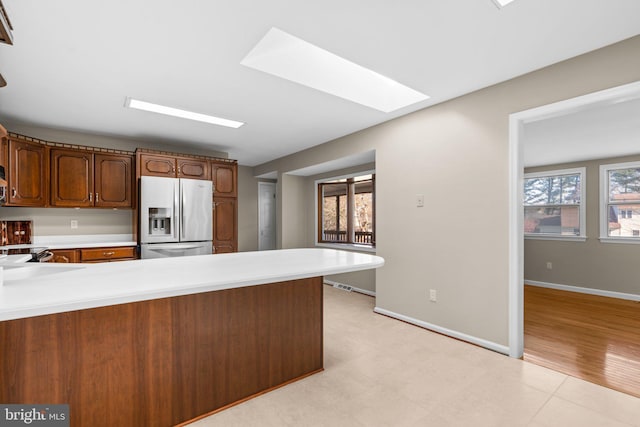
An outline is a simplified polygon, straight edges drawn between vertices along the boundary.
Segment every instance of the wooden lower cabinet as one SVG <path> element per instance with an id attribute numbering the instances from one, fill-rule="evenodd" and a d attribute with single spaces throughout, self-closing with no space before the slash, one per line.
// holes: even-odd
<path id="1" fill-rule="evenodd" d="M 323 293 L 322 276 L 303 279 L 94 308 L 0 322 L 0 336 L 7 345 L 0 346 L 0 402 L 6 404 L 31 403 L 70 404 L 70 426 L 112 427 L 167 426 L 179 424 L 323 370 Z"/>
<path id="2" fill-rule="evenodd" d="M 51 251 L 55 256 L 48 262 L 61 263 L 88 263 L 107 262 L 131 260 L 136 259 L 136 248 L 131 245 L 126 247 L 107 247 L 93 248 L 71 249 L 56 249 Z"/>
<path id="3" fill-rule="evenodd" d="M 56 263 L 76 263 L 80 262 L 80 255 L 79 250 L 75 249 L 58 249 L 52 250 L 53 256 L 49 262 Z"/>

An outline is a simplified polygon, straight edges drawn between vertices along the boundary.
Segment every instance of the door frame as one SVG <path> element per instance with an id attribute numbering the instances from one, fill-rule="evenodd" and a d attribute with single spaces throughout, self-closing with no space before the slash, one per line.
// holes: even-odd
<path id="1" fill-rule="evenodd" d="M 277 212 L 277 185 L 275 182 L 269 182 L 259 181 L 258 184 L 258 250 L 262 250 L 262 237 L 260 233 L 262 229 L 264 219 L 261 214 L 262 196 L 263 198 L 261 188 L 265 186 L 272 187 L 273 191 L 272 193 L 276 195 L 276 199 L 274 201 L 274 218 L 276 218 L 276 228 L 277 226 L 277 220 L 276 216 Z M 276 249 L 277 247 L 277 231 L 278 230 L 274 229 L 274 240 L 276 243 Z"/>
<path id="2" fill-rule="evenodd" d="M 523 196 L 522 192 L 524 180 L 524 125 L 528 123 L 577 112 L 590 108 L 595 104 L 610 104 L 623 99 L 640 98 L 640 81 L 631 83 L 600 91 L 515 113 L 509 115 L 509 273 L 509 356 L 517 358 L 522 357 L 524 350 L 524 230 L 523 225 L 524 219 Z"/>

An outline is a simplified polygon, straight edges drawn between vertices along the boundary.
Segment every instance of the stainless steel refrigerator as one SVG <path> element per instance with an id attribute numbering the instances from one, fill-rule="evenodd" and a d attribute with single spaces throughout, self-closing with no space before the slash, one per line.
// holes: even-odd
<path id="1" fill-rule="evenodd" d="M 141 258 L 157 258 L 178 256 L 212 254 L 212 204 L 213 190 L 211 181 L 189 179 L 142 176 L 140 186 L 140 228 Z"/>

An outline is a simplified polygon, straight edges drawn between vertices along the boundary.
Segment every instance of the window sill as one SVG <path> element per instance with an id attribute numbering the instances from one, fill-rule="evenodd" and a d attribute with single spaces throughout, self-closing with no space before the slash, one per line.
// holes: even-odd
<path id="1" fill-rule="evenodd" d="M 599 239 L 601 243 L 627 244 L 640 244 L 640 238 L 634 237 L 623 238 L 617 237 L 600 237 Z"/>
<path id="2" fill-rule="evenodd" d="M 545 240 L 562 241 L 581 242 L 585 242 L 588 238 L 585 236 L 564 236 L 542 235 L 525 235 L 525 240 Z"/>
<path id="3" fill-rule="evenodd" d="M 345 243 L 346 244 L 334 243 L 316 243 L 315 246 L 318 247 L 323 247 L 327 248 L 347 250 L 361 252 L 376 253 L 376 248 L 371 246 Z"/>

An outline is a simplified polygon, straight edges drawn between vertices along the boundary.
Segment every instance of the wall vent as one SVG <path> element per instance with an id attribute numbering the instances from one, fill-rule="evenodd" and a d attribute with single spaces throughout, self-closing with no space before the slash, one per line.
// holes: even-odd
<path id="1" fill-rule="evenodd" d="M 332 286 L 335 288 L 340 289 L 345 291 L 350 292 L 353 290 L 352 286 L 346 285 L 340 283 L 336 283 Z"/>

